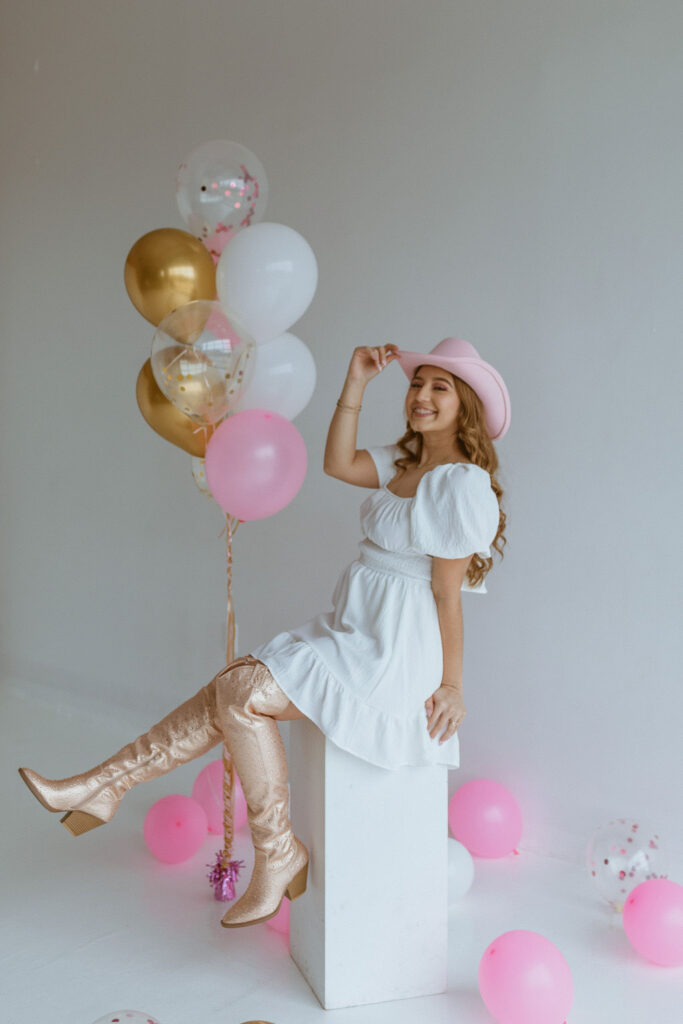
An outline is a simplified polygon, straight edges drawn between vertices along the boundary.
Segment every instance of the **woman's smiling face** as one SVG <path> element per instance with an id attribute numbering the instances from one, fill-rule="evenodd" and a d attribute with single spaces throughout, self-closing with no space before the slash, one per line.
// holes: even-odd
<path id="1" fill-rule="evenodd" d="M 411 379 L 405 402 L 406 415 L 412 428 L 421 433 L 451 431 L 455 428 L 460 402 L 452 376 L 442 368 L 429 365 L 424 365 L 416 368 Z"/>

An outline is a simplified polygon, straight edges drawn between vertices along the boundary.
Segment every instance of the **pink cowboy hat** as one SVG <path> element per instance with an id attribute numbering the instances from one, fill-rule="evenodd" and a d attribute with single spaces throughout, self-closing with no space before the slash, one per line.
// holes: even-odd
<path id="1" fill-rule="evenodd" d="M 444 338 L 428 353 L 408 352 L 398 349 L 397 360 L 410 381 L 416 368 L 421 365 L 430 365 L 442 368 L 465 381 L 475 391 L 484 406 L 487 430 L 492 440 L 501 439 L 508 429 L 510 422 L 510 400 L 507 388 L 502 378 L 495 368 L 481 359 L 476 349 L 469 342 L 456 338 Z"/>

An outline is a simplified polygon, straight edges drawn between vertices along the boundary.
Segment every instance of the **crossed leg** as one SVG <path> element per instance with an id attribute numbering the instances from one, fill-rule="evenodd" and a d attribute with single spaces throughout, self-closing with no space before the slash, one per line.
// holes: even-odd
<path id="1" fill-rule="evenodd" d="M 307 717 L 298 709 L 294 703 L 290 700 L 283 711 L 270 715 L 278 721 L 289 721 L 301 719 L 305 719 Z M 265 664 L 258 659 L 258 664 L 264 665 Z"/>
<path id="2" fill-rule="evenodd" d="M 274 716 L 279 721 L 288 721 L 307 718 L 291 701 L 291 699 L 286 709 L 282 712 Z"/>

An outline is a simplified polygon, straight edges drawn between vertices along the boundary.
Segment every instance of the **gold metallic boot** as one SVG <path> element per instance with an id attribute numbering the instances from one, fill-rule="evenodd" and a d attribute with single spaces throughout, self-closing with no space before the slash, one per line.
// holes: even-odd
<path id="1" fill-rule="evenodd" d="M 60 780 L 50 780 L 27 768 L 20 768 L 19 773 L 30 790 L 45 808 L 54 812 L 67 811 L 61 822 L 75 837 L 111 820 L 126 792 L 138 783 L 155 778 L 207 752 L 224 738 L 217 724 L 216 693 L 216 676 L 212 681 L 195 695 L 175 709 L 147 732 L 90 771 Z M 230 664 L 227 669 L 244 664 L 245 658 L 240 658 Z"/>
<path id="2" fill-rule="evenodd" d="M 307 889 L 308 848 L 293 834 L 290 822 L 286 754 L 274 716 L 285 710 L 290 702 L 264 664 L 247 655 L 248 664 L 238 668 L 230 666 L 216 677 L 216 694 L 219 724 L 240 780 L 247 804 L 249 822 L 255 853 L 254 869 L 247 890 L 227 912 L 221 922 L 224 927 L 240 927 L 265 921 L 276 914 L 285 895 L 293 901 Z"/>

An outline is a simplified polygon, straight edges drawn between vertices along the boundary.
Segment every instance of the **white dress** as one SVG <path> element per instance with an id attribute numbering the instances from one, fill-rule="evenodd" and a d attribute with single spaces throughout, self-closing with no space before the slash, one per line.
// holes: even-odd
<path id="1" fill-rule="evenodd" d="M 458 733 L 441 745 L 428 734 L 425 701 L 442 683 L 443 655 L 437 609 L 431 586 L 432 557 L 457 558 L 476 553 L 487 558 L 499 525 L 499 506 L 487 470 L 470 463 L 443 464 L 423 474 L 414 497 L 399 497 L 385 486 L 398 472 L 392 461 L 402 454 L 397 444 L 367 448 L 376 465 L 380 484 L 360 505 L 361 539 L 358 556 L 339 576 L 331 599 L 334 610 L 319 614 L 302 625 L 280 633 L 249 653 L 266 664 L 287 697 L 339 747 L 373 764 L 392 770 L 407 765 L 445 764 L 451 768 L 459 767 Z M 483 583 L 473 589 L 465 581 L 462 590 L 486 593 Z"/>

